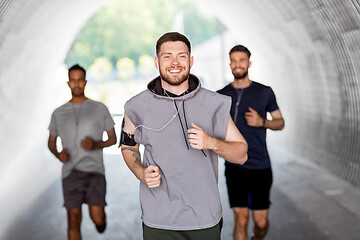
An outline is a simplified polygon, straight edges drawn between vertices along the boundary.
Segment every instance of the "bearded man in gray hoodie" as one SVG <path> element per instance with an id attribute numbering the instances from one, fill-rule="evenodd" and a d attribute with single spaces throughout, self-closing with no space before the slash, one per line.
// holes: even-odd
<path id="1" fill-rule="evenodd" d="M 222 212 L 220 198 L 218 190 L 218 155 L 229 161 L 238 164 L 243 164 L 247 159 L 247 143 L 233 122 L 230 114 L 231 99 L 227 96 L 221 95 L 201 87 L 200 80 L 189 72 L 193 62 L 190 42 L 185 36 L 176 32 L 171 32 L 163 35 L 157 40 L 155 63 L 160 75 L 148 84 L 148 89 L 133 97 L 125 105 L 125 114 L 121 138 L 121 148 L 124 160 L 130 169 L 140 181 L 140 200 L 142 212 L 143 230 L 143 236 L 145 240 L 197 239 L 220 240 L 222 220 Z M 145 148 L 142 161 L 139 149 L 139 144 L 143 144 Z"/>

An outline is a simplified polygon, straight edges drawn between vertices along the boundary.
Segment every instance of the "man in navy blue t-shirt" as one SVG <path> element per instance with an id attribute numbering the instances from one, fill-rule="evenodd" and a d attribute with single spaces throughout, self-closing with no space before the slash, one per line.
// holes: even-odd
<path id="1" fill-rule="evenodd" d="M 247 231 L 249 219 L 249 209 L 251 209 L 254 223 L 253 239 L 259 240 L 264 238 L 269 228 L 269 222 L 268 217 L 270 202 L 270 191 L 272 183 L 272 173 L 269 155 L 267 150 L 266 139 L 266 129 L 276 130 L 280 130 L 284 128 L 284 120 L 277 104 L 275 95 L 271 88 L 253 81 L 249 79 L 248 73 L 248 69 L 251 65 L 250 57 L 251 53 L 247 48 L 241 45 L 237 45 L 230 50 L 230 67 L 234 76 L 233 82 L 217 92 L 229 96 L 233 99 L 230 113 L 236 125 L 248 143 L 248 161 L 243 165 L 238 165 L 226 161 L 225 176 L 226 176 L 230 205 L 234 212 L 235 220 L 233 236 L 235 240 L 249 239 Z M 267 112 L 271 114 L 271 120 L 266 118 Z"/>

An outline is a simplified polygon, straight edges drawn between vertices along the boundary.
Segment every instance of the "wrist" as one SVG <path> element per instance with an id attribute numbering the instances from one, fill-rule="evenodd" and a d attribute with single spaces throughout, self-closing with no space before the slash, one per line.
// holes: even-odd
<path id="1" fill-rule="evenodd" d="M 207 147 L 206 145 L 204 149 L 207 149 L 215 151 L 217 147 L 217 139 L 214 137 L 210 136 L 210 139 L 209 144 Z"/>
<path id="2" fill-rule="evenodd" d="M 94 141 L 93 150 L 100 149 L 104 148 L 103 147 L 103 143 L 105 142 L 101 141 Z"/>
<path id="3" fill-rule="evenodd" d="M 142 168 L 140 172 L 138 173 L 137 178 L 146 185 L 145 174 L 145 168 Z"/>
<path id="4" fill-rule="evenodd" d="M 265 128 L 266 118 L 263 118 L 263 120 L 262 127 Z"/>

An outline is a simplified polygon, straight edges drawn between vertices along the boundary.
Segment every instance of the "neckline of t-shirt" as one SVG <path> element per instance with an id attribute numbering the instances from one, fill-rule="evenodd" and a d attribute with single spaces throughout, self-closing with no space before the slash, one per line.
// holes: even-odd
<path id="1" fill-rule="evenodd" d="M 231 84 L 230 84 L 233 89 L 238 90 L 244 90 L 249 88 L 253 86 L 254 82 L 255 81 L 251 81 L 250 85 L 246 87 L 242 88 L 236 88 Z"/>
<path id="2" fill-rule="evenodd" d="M 80 105 L 85 103 L 88 102 L 89 98 L 86 98 L 83 102 L 79 103 L 72 103 L 71 101 L 67 102 L 70 103 L 72 105 L 76 106 L 80 106 Z"/>

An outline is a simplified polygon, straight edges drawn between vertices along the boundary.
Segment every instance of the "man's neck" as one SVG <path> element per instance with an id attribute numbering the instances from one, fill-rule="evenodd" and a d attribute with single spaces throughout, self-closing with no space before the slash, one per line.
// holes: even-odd
<path id="1" fill-rule="evenodd" d="M 183 83 L 177 86 L 175 86 L 171 85 L 166 82 L 162 80 L 161 79 L 161 84 L 163 89 L 174 94 L 179 96 L 189 89 L 189 80 L 184 81 Z"/>
<path id="2" fill-rule="evenodd" d="M 241 79 L 233 79 L 235 80 L 231 83 L 233 87 L 237 89 L 241 89 L 246 88 L 250 86 L 252 82 L 248 77 L 247 75 L 245 78 Z"/>
<path id="3" fill-rule="evenodd" d="M 87 96 L 86 98 L 83 94 L 83 96 L 80 96 L 76 97 L 78 96 L 75 97 L 74 95 L 70 101 L 71 103 L 75 104 L 79 104 L 85 101 L 86 99 L 87 101 Z"/>

